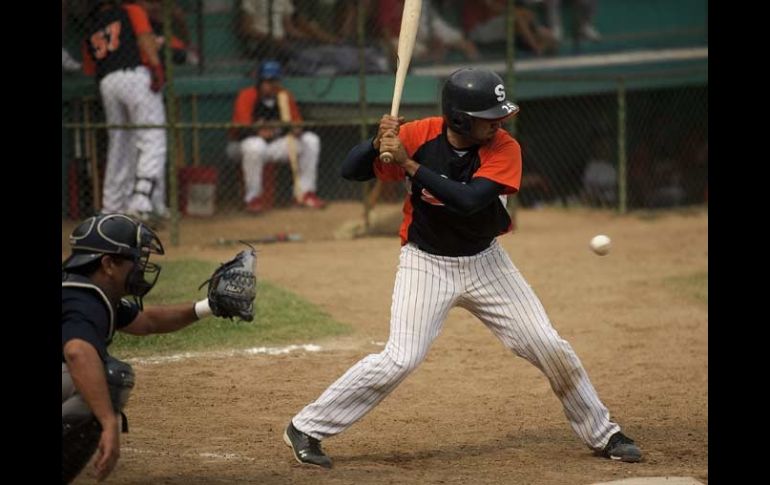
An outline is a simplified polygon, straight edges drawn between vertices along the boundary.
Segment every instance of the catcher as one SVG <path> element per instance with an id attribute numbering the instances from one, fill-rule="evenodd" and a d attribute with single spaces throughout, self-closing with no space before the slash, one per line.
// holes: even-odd
<path id="1" fill-rule="evenodd" d="M 165 251 L 156 233 L 145 224 L 126 215 L 113 213 L 88 218 L 76 227 L 70 236 L 71 254 L 62 264 L 62 483 L 69 483 L 77 476 L 96 451 L 95 465 L 97 481 L 104 480 L 114 468 L 120 454 L 119 433 L 127 431 L 127 422 L 122 412 L 134 384 L 134 376 L 131 366 L 110 356 L 107 351 L 116 329 L 135 335 L 174 332 L 210 315 L 253 321 L 256 286 L 255 268 L 256 256 L 254 249 L 244 250 L 215 270 L 208 282 L 208 298 L 192 304 L 160 305 L 143 308 L 142 298 L 155 286 L 161 267 L 149 261 L 152 254 L 162 255 Z"/>

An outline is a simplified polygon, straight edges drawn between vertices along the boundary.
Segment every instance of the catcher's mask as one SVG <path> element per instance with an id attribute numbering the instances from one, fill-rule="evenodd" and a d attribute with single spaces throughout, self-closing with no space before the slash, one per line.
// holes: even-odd
<path id="1" fill-rule="evenodd" d="M 483 69 L 463 68 L 453 72 L 445 82 L 442 91 L 442 113 L 449 127 L 456 132 L 468 136 L 471 132 L 472 118 L 479 118 L 489 120 L 502 120 L 518 113 L 520 107 L 506 99 L 505 87 L 502 78 L 493 71 Z"/>
<path id="2" fill-rule="evenodd" d="M 125 282 L 126 293 L 134 297 L 138 305 L 142 308 L 142 299 L 154 286 L 160 273 L 161 267 L 148 261 L 151 254 L 164 255 L 164 249 L 160 240 L 153 230 L 141 222 L 123 214 L 96 215 L 87 219 L 76 227 L 70 236 L 70 244 L 73 252 L 62 264 L 63 270 L 72 270 L 91 263 L 106 254 L 115 255 L 133 261 L 134 265 Z"/>

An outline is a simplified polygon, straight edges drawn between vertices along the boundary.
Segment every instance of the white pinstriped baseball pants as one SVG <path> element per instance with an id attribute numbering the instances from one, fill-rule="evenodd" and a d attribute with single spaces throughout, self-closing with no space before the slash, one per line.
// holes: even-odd
<path id="1" fill-rule="evenodd" d="M 447 257 L 431 255 L 411 244 L 403 245 L 392 299 L 389 341 L 381 353 L 366 356 L 326 389 L 316 401 L 306 406 L 292 420 L 297 429 L 317 439 L 322 439 L 341 433 L 371 410 L 403 381 L 424 360 L 432 343 L 439 334 L 450 309 L 455 306 L 465 308 L 480 319 L 501 341 L 507 348 L 535 365 L 546 375 L 575 433 L 592 449 L 601 449 L 620 427 L 610 419 L 608 410 L 600 400 L 579 359 L 568 342 L 561 338 L 552 326 L 540 301 L 498 242 L 494 240 L 489 248 L 476 255 L 468 257 Z"/>

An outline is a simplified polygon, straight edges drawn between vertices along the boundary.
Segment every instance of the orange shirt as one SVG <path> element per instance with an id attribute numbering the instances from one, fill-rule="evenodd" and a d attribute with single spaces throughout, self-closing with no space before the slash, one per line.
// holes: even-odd
<path id="1" fill-rule="evenodd" d="M 479 148 L 478 154 L 481 162 L 478 170 L 474 173 L 472 177 L 484 177 L 505 186 L 504 194 L 512 194 L 518 191 L 521 182 L 522 168 L 521 148 L 517 141 L 506 131 L 499 128 L 497 133 L 490 143 Z M 443 117 L 431 117 L 403 124 L 398 135 L 411 159 L 416 151 L 428 141 L 436 138 L 442 134 L 443 124 Z M 387 164 L 382 162 L 377 158 L 374 167 L 377 178 L 387 181 L 394 181 L 403 180 L 405 176 L 404 170 L 396 164 Z"/>
<path id="2" fill-rule="evenodd" d="M 235 100 L 232 121 L 233 123 L 244 124 L 251 124 L 256 121 L 253 116 L 256 106 L 259 101 L 259 92 L 256 86 L 250 86 L 240 90 Z M 288 94 L 291 117 L 291 121 L 303 121 L 303 120 L 296 101 L 292 93 L 283 87 L 281 90 Z"/>
<path id="3" fill-rule="evenodd" d="M 400 128 L 399 137 L 409 157 L 421 165 L 450 180 L 468 184 L 473 178 L 482 177 L 502 185 L 502 194 L 512 194 L 518 191 L 521 182 L 522 166 L 521 150 L 518 142 L 503 129 L 499 129 L 490 142 L 466 149 L 464 154 L 458 154 L 447 141 L 443 117 L 431 117 L 403 124 Z M 503 204 L 499 199 L 470 215 L 461 215 L 448 208 L 427 189 L 410 177 L 407 183 L 408 192 L 403 208 L 404 217 L 400 230 L 401 243 L 413 242 L 429 253 L 454 256 L 475 254 L 488 247 L 492 239 L 511 230 L 511 220 Z M 374 162 L 374 171 L 377 178 L 386 181 L 397 181 L 406 179 L 406 172 L 396 164 L 387 164 L 376 158 Z"/>

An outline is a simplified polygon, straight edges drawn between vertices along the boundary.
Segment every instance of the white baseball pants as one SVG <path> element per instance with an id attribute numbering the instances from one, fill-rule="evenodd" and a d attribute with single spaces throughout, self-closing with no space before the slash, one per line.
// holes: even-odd
<path id="1" fill-rule="evenodd" d="M 240 146 L 242 157 L 241 161 L 244 175 L 244 201 L 248 203 L 252 198 L 260 196 L 263 190 L 262 180 L 264 164 L 271 162 L 289 163 L 289 157 L 285 135 L 267 143 L 263 138 L 255 136 L 243 139 Z M 317 173 L 320 151 L 320 137 L 313 132 L 305 131 L 297 138 L 298 170 L 297 177 L 300 188 L 299 193 L 316 192 Z"/>
<path id="2" fill-rule="evenodd" d="M 166 128 L 154 129 L 109 129 L 109 143 L 104 181 L 102 206 L 105 212 L 155 212 L 159 214 L 167 214 L 165 182 L 166 154 Z M 133 69 L 118 70 L 107 75 L 99 83 L 107 124 L 133 124 L 164 125 L 166 120 L 162 94 L 154 92 L 150 89 L 151 76 L 147 68 L 140 66 Z M 132 196 L 138 182 L 141 190 L 150 193 L 150 184 L 153 184 L 151 199 Z"/>
<path id="3" fill-rule="evenodd" d="M 410 243 L 402 247 L 392 301 L 389 339 L 383 351 L 363 358 L 323 392 L 318 399 L 301 410 L 292 420 L 297 429 L 317 439 L 323 439 L 342 432 L 370 411 L 382 400 L 424 360 L 432 343 L 439 334 L 450 309 L 455 306 L 465 308 L 480 319 L 508 349 L 532 363 L 546 375 L 555 394 L 561 401 L 567 418 L 576 435 L 592 449 L 601 449 L 620 427 L 610 419 L 608 410 L 600 400 L 579 359 L 568 342 L 561 338 L 552 326 L 540 301 L 498 242 L 494 240 L 490 247 L 477 255 L 466 257 L 446 257 L 429 254 Z"/>

